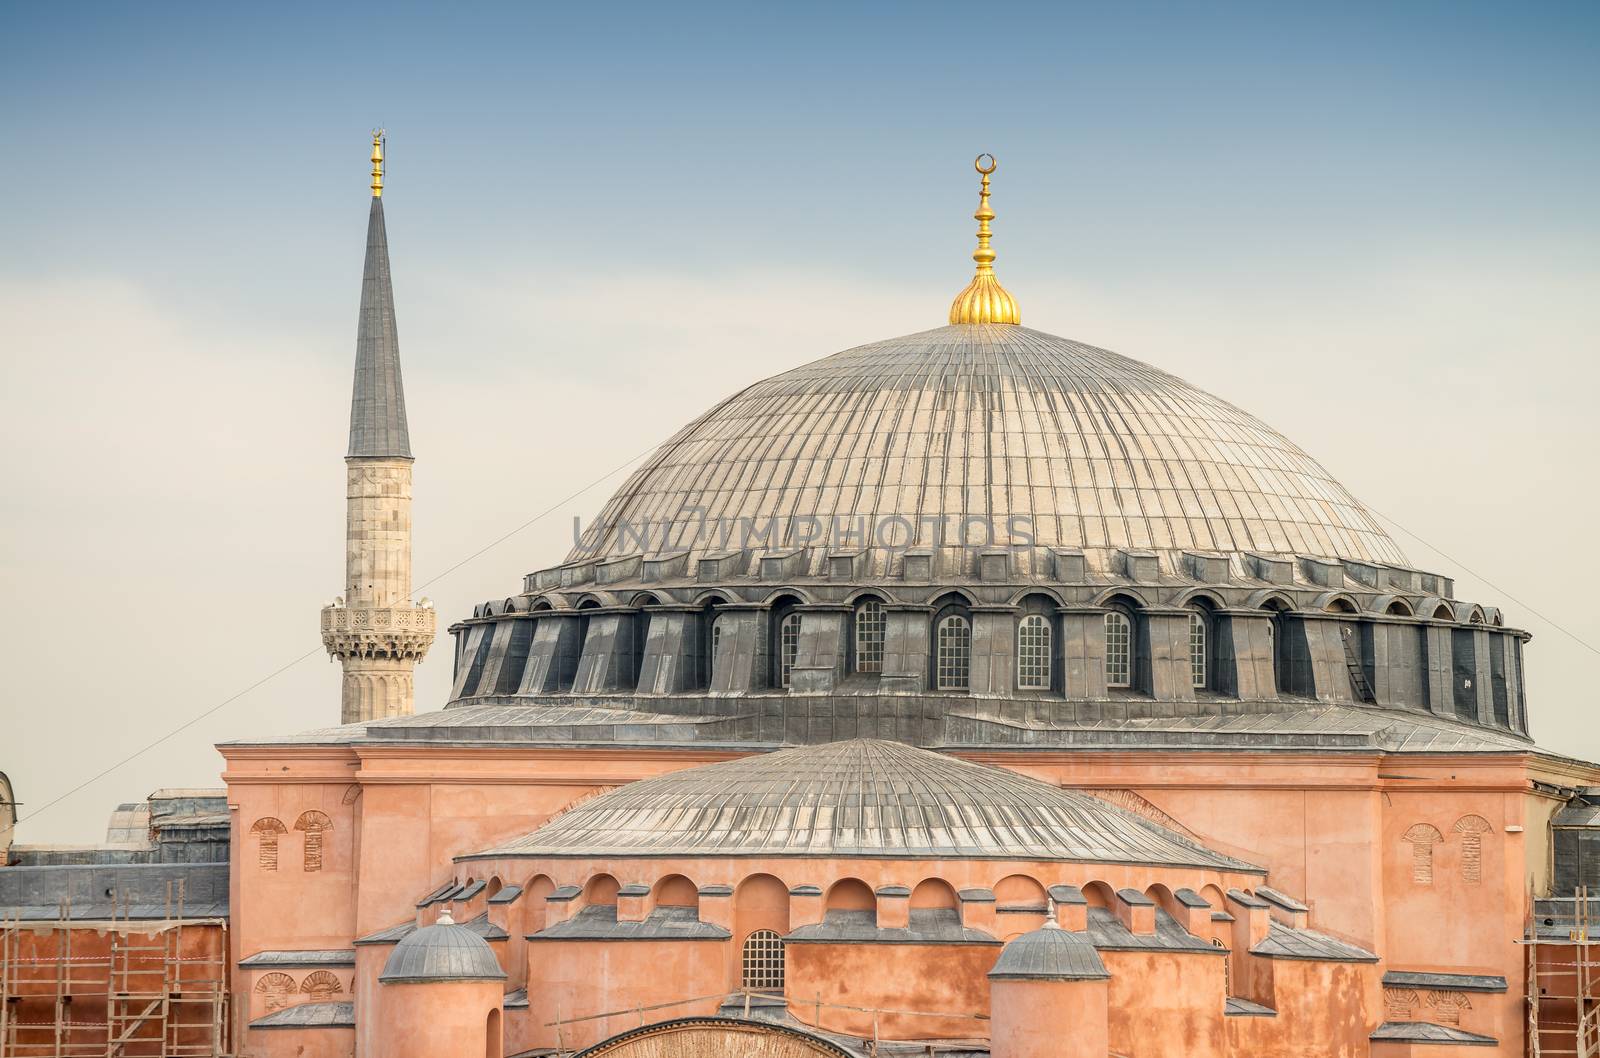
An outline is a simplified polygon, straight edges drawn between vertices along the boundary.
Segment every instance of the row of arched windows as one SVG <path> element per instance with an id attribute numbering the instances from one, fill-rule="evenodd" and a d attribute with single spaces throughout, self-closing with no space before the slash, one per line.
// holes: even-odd
<path id="1" fill-rule="evenodd" d="M 921 661 L 926 686 L 934 692 L 959 693 L 972 689 L 974 650 L 1000 655 L 987 640 L 977 645 L 970 599 L 952 591 L 934 602 L 921 633 L 926 645 L 889 643 L 889 602 L 881 596 L 862 596 L 844 613 L 845 627 L 840 630 L 841 668 L 850 675 L 876 676 L 895 662 Z M 1013 621 L 1010 688 L 1023 694 L 1061 693 L 1065 684 L 1060 599 L 1037 593 L 1021 598 Z M 1103 601 L 1103 670 L 1107 690 L 1154 694 L 1146 604 L 1132 595 L 1115 593 Z M 1264 631 L 1280 694 L 1313 695 L 1313 662 L 1305 636 L 1296 625 L 1292 600 L 1274 595 L 1258 605 L 1272 620 Z M 792 689 L 802 653 L 801 640 L 807 605 L 797 594 L 786 592 L 769 604 L 762 636 L 768 660 L 760 682 L 775 689 Z M 1187 635 L 1171 645 L 1180 652 L 1187 648 L 1189 684 L 1195 691 L 1229 693 L 1230 670 L 1219 665 L 1216 598 L 1198 597 L 1187 600 Z M 686 690 L 713 688 L 718 655 L 728 650 L 734 615 L 721 612 L 732 600 L 711 595 L 696 614 Z M 633 681 L 639 677 L 653 607 L 661 604 L 653 596 L 637 595 L 626 629 Z M 1476 662 L 1466 648 L 1458 648 L 1457 711 L 1470 719 L 1479 707 L 1470 683 Z M 1373 702 L 1374 693 L 1357 671 L 1373 662 L 1361 657 L 1361 642 L 1345 634 L 1345 650 L 1356 699 Z M 492 653 L 490 637 L 482 633 L 474 643 L 474 659 L 462 683 L 467 694 L 488 692 L 476 675 Z M 504 693 L 522 678 L 522 666 L 509 661 L 493 684 Z M 1355 602 L 1339 595 L 1321 607 L 1334 613 L 1360 613 Z M 1511 691 L 1496 690 L 1496 717 L 1509 724 Z M 1382 611 L 1387 616 L 1416 617 L 1407 601 L 1393 598 Z M 1509 662 L 1491 653 L 1498 687 L 1509 685 Z M 1429 620 L 1450 620 L 1455 613 L 1440 601 Z M 587 616 L 578 628 L 578 642 L 587 641 Z M 592 599 L 578 605 L 579 612 L 601 605 Z M 1475 607 L 1467 621 L 1485 623 Z M 1471 646 L 1464 631 L 1455 638 Z M 627 673 L 617 682 L 627 687 Z M 740 616 L 739 629 L 750 617 Z"/>
<path id="2" fill-rule="evenodd" d="M 970 616 L 957 604 L 948 604 L 936 614 L 932 630 L 933 646 L 930 670 L 934 690 L 961 691 L 970 688 L 972 651 L 972 626 Z M 1015 630 L 1015 683 L 1018 690 L 1049 691 L 1056 687 L 1055 630 L 1053 618 L 1045 613 L 1025 613 L 1017 619 Z M 1137 677 L 1138 635 L 1132 610 L 1118 606 L 1104 614 L 1105 647 L 1104 662 L 1107 687 L 1113 689 L 1132 689 Z M 850 671 L 860 674 L 882 673 L 887 629 L 886 609 L 882 600 L 871 598 L 860 601 L 852 610 Z M 779 610 L 775 625 L 774 685 L 789 689 L 799 654 L 801 614 L 793 609 Z M 1211 679 L 1211 616 L 1197 607 L 1189 615 L 1188 646 L 1191 686 L 1196 689 L 1208 689 Z M 714 618 L 711 629 L 711 652 L 714 659 L 721 637 L 720 621 Z"/>

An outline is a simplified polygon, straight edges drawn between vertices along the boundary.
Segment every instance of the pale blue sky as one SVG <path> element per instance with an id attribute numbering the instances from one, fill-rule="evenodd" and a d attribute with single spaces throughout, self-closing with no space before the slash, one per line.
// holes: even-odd
<path id="1" fill-rule="evenodd" d="M 417 465 L 417 575 L 422 580 L 644 450 L 740 384 L 854 344 L 934 326 L 969 273 L 976 152 L 995 152 L 998 270 L 1032 325 L 1151 361 L 1253 411 L 1307 448 L 1361 498 L 1591 643 L 1600 642 L 1593 563 L 1600 221 L 1593 190 L 1600 167 L 1600 5 L 1355 4 L 754 6 L 750 5 L 0 5 L 0 439 L 14 455 L 0 474 L 6 724 L 0 764 L 35 805 L 316 644 L 316 608 L 341 582 L 343 434 L 366 208 L 367 129 L 389 127 L 388 217 Z M 163 786 L 214 783 L 216 739 L 325 725 L 337 715 L 337 669 L 310 661 L 25 826 L 25 840 L 93 838 L 112 804 Z M 1549 745 L 1595 758 L 1593 654 L 1397 530 L 1416 564 L 1460 576 L 1462 596 L 1499 605 L 1538 636 L 1529 651 L 1535 732 Z M 446 618 L 514 589 L 520 574 L 561 559 L 574 515 L 596 511 L 615 479 L 429 589 Z M 419 708 L 443 702 L 450 646 L 442 640 L 419 673 Z"/>

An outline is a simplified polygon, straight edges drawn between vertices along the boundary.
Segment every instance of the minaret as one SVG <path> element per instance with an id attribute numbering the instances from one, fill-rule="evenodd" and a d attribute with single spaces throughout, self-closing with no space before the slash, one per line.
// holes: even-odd
<path id="1" fill-rule="evenodd" d="M 413 667 L 426 653 L 435 635 L 436 615 L 428 604 L 414 605 L 411 600 L 411 500 L 412 466 L 400 365 L 382 196 L 383 133 L 373 132 L 371 201 L 362 288 L 346 470 L 347 490 L 346 578 L 344 595 L 322 610 L 322 637 L 328 654 L 343 663 L 342 724 L 414 713 Z"/>

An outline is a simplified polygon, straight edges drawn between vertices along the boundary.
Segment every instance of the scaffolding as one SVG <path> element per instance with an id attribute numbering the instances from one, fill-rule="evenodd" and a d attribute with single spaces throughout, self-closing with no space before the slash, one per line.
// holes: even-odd
<path id="1" fill-rule="evenodd" d="M 1592 932 L 1590 897 L 1586 885 L 1574 890 L 1572 914 L 1538 914 L 1529 900 L 1530 914 L 1522 942 L 1526 948 L 1526 1013 L 1527 1056 L 1538 1058 L 1600 1058 L 1600 955 L 1594 947 L 1599 938 Z"/>
<path id="2" fill-rule="evenodd" d="M 23 920 L 14 912 L 0 923 L 0 1057 L 58 1056 L 62 1058 L 219 1058 L 227 1053 L 228 1022 L 227 927 L 225 919 L 185 917 L 183 882 L 168 882 L 163 917 L 132 919 L 130 906 L 112 891 L 110 919 L 73 919 L 71 900 L 61 899 L 56 920 Z M 196 935 L 196 929 L 217 929 L 215 944 Z"/>

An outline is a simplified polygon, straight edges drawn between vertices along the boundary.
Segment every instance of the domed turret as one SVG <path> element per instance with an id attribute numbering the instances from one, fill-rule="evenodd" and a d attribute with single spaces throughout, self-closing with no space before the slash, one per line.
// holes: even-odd
<path id="1" fill-rule="evenodd" d="M 485 939 L 465 927 L 454 923 L 447 908 L 434 924 L 417 930 L 400 941 L 388 958 L 379 979 L 383 983 L 420 983 L 454 981 L 504 980 L 506 976 Z"/>
<path id="2" fill-rule="evenodd" d="M 1053 920 L 1043 927 L 1017 937 L 1005 946 L 993 969 L 987 974 L 990 980 L 1090 980 L 1107 979 L 1109 975 L 1098 952 L 1083 934 L 1062 929 Z"/>
<path id="3" fill-rule="evenodd" d="M 1102 1058 L 1108 1051 L 1109 975 L 1099 954 L 1084 934 L 1061 929 L 1052 919 L 1041 928 L 1015 938 L 1006 945 L 990 974 L 992 1042 L 992 1058 Z"/>
<path id="4" fill-rule="evenodd" d="M 488 943 L 470 929 L 454 923 L 447 908 L 434 924 L 417 930 L 399 941 L 379 976 L 378 1053 L 388 1058 L 476 1058 L 480 1055 L 502 1053 L 502 1013 L 504 972 Z"/>

